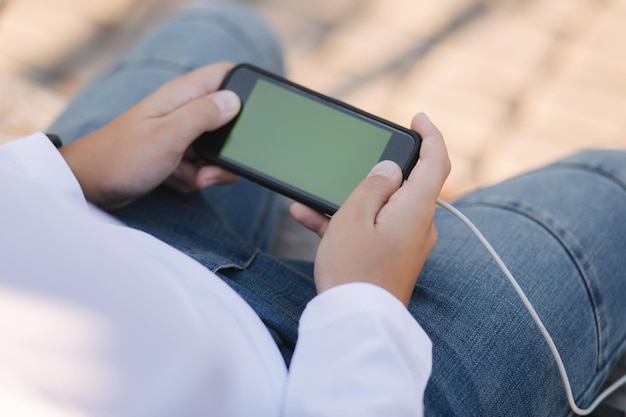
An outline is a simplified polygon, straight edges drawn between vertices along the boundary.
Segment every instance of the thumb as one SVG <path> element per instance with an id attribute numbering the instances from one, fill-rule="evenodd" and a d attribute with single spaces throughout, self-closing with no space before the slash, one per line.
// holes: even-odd
<path id="1" fill-rule="evenodd" d="M 353 215 L 364 216 L 368 219 L 375 219 L 378 213 L 400 186 L 402 182 L 402 172 L 399 166 L 395 163 L 391 161 L 382 161 L 377 164 L 351 194 L 337 214 L 343 211 L 342 215 Z"/>
<path id="2" fill-rule="evenodd" d="M 241 107 L 241 103 L 239 98 L 234 92 L 227 90 L 219 90 L 207 96 L 214 102 L 221 114 L 221 117 L 225 118 L 229 120 L 233 118 L 239 111 Z"/>
<path id="3" fill-rule="evenodd" d="M 197 127 L 202 130 L 200 133 L 217 129 L 231 120 L 237 115 L 241 108 L 241 102 L 238 96 L 234 92 L 227 90 L 219 90 L 204 97 L 196 100 L 189 103 L 189 107 L 188 111 L 190 115 L 198 120 Z"/>
<path id="4" fill-rule="evenodd" d="M 401 171 L 399 167 L 395 162 L 386 160 L 387 161 L 382 161 L 375 165 L 370 172 L 367 177 L 368 178 L 376 176 L 381 176 L 385 177 L 392 178 L 396 176 L 396 174 L 401 174 Z"/>
<path id="5" fill-rule="evenodd" d="M 241 103 L 238 97 L 234 92 L 227 90 L 220 90 L 187 103 L 165 117 L 169 120 L 165 123 L 165 128 L 172 131 L 166 133 L 174 134 L 177 137 L 186 138 L 190 143 L 203 133 L 217 129 L 224 125 L 234 118 L 238 113 L 241 107 Z"/>

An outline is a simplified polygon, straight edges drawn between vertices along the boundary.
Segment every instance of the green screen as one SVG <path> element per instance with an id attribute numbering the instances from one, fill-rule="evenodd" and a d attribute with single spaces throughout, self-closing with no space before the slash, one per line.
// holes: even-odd
<path id="1" fill-rule="evenodd" d="M 221 151 L 223 157 L 271 176 L 280 181 L 294 186 L 338 205 L 342 204 L 351 192 L 379 160 L 391 136 L 389 131 L 334 109 L 261 79 L 257 81 L 245 105 L 239 118 Z"/>

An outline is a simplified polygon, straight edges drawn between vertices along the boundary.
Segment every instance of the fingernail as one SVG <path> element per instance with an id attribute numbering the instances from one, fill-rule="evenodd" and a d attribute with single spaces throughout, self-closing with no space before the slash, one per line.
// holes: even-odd
<path id="1" fill-rule="evenodd" d="M 368 175 L 368 177 L 372 176 L 379 175 L 387 177 L 393 177 L 398 172 L 399 166 L 395 163 L 391 161 L 385 160 L 387 161 L 382 161 L 375 165 Z"/>
<path id="2" fill-rule="evenodd" d="M 222 90 L 213 94 L 213 100 L 222 113 L 230 113 L 234 110 L 238 110 L 240 106 L 240 101 L 238 96 L 234 92 L 227 90 Z"/>

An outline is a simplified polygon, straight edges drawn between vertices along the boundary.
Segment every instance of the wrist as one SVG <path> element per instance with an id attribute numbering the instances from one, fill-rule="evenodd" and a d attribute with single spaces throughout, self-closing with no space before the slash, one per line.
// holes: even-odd
<path id="1" fill-rule="evenodd" d="M 59 148 L 59 152 L 74 175 L 80 186 L 87 201 L 97 206 L 103 206 L 104 202 L 101 189 L 98 178 L 104 176 L 97 167 L 87 148 L 83 143 L 83 139 L 78 140 Z"/>

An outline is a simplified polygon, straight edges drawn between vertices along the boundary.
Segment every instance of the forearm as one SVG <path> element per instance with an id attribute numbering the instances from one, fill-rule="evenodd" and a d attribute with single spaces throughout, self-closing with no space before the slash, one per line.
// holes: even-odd
<path id="1" fill-rule="evenodd" d="M 115 164 L 121 163 L 118 158 L 114 161 L 115 156 L 111 154 L 106 142 L 98 137 L 99 131 L 73 142 L 59 149 L 59 151 L 79 183 L 86 200 L 95 205 L 107 209 L 111 209 L 126 202 L 124 196 L 110 191 L 116 188 L 115 184 L 117 181 L 114 168 Z"/>

